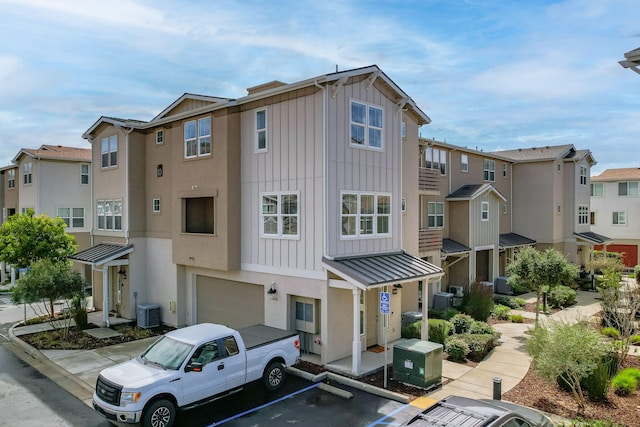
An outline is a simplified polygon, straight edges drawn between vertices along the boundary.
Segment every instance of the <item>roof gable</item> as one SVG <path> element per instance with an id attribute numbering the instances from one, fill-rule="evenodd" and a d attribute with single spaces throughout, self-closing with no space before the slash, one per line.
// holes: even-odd
<path id="1" fill-rule="evenodd" d="M 640 168 L 619 168 L 615 169 L 608 169 L 604 171 L 598 176 L 591 177 L 591 181 L 613 181 L 636 180 L 640 180 Z"/>
<path id="2" fill-rule="evenodd" d="M 218 97 L 201 95 L 185 93 L 161 112 L 157 116 L 153 118 L 151 122 L 157 121 L 163 119 L 179 114 L 214 106 L 228 103 L 232 99 Z"/>
<path id="3" fill-rule="evenodd" d="M 497 197 L 506 202 L 506 198 L 491 184 L 486 183 L 484 184 L 464 185 L 462 186 L 446 197 L 446 200 L 451 201 L 459 201 L 470 200 L 475 199 L 485 193 L 488 192 L 494 193 Z"/>
<path id="4" fill-rule="evenodd" d="M 91 162 L 91 149 L 87 148 L 70 147 L 58 145 L 43 145 L 37 149 L 30 149 L 24 148 L 20 150 L 18 154 L 14 157 L 13 162 L 16 163 L 20 162 L 23 157 L 27 156 L 35 159 L 67 161 L 74 161 Z"/>
<path id="5" fill-rule="evenodd" d="M 548 161 L 562 159 L 569 155 L 573 150 L 575 153 L 575 148 L 572 144 L 565 145 L 522 148 L 512 150 L 496 151 L 495 153 L 501 156 L 512 159 L 517 162 L 525 162 Z"/>

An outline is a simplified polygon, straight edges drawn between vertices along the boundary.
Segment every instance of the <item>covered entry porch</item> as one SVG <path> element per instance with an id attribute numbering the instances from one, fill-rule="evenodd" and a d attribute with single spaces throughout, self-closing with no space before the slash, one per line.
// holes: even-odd
<path id="1" fill-rule="evenodd" d="M 379 344 L 384 344 L 383 338 L 391 337 L 389 341 L 400 338 L 401 319 L 400 314 L 402 310 L 399 294 L 402 289 L 402 284 L 422 280 L 429 282 L 439 280 L 444 273 L 441 268 L 403 252 L 389 254 L 373 255 L 335 259 L 323 258 L 323 266 L 337 278 L 329 279 L 329 287 L 350 292 L 352 299 L 351 366 L 349 375 L 358 377 L 364 374 L 363 363 L 363 351 L 367 350 L 368 342 L 372 339 Z M 391 310 L 395 315 L 380 315 L 380 309 L 378 303 L 381 291 L 392 293 Z M 423 322 L 427 317 L 427 304 L 423 304 Z M 423 335 L 427 333 L 427 328 L 423 328 Z"/>

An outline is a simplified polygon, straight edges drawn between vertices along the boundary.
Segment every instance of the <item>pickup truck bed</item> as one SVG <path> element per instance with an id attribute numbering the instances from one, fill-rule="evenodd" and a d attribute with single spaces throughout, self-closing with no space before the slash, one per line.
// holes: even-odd
<path id="1" fill-rule="evenodd" d="M 297 332 L 293 331 L 286 331 L 264 325 L 258 324 L 249 327 L 238 329 L 238 331 L 244 342 L 247 350 L 266 345 L 287 338 L 292 337 L 297 335 Z"/>

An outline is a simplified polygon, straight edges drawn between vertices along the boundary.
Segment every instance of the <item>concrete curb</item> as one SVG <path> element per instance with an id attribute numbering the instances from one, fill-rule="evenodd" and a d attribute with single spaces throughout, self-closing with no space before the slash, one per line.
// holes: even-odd
<path id="1" fill-rule="evenodd" d="M 413 398 L 375 386 L 368 384 L 330 372 L 325 372 L 315 375 L 290 366 L 287 371 L 292 374 L 315 383 L 326 380 L 331 381 L 361 390 L 362 391 L 402 403 L 409 403 Z M 340 389 L 332 387 L 334 389 L 340 390 L 340 392 L 345 393 L 352 394 Z M 324 391 L 333 392 L 328 389 Z"/>
<path id="2" fill-rule="evenodd" d="M 9 330 L 9 339 L 17 348 L 38 361 L 44 365 L 49 369 L 53 370 L 60 374 L 60 376 L 70 380 L 76 385 L 88 392 L 93 393 L 94 389 L 71 373 L 59 366 L 48 358 L 41 352 L 15 335 L 14 330 L 15 327 L 21 324 L 20 322 L 13 325 Z M 80 400 L 84 400 L 83 396 L 77 396 Z M 42 371 L 36 366 L 33 367 L 37 369 L 42 373 Z"/>

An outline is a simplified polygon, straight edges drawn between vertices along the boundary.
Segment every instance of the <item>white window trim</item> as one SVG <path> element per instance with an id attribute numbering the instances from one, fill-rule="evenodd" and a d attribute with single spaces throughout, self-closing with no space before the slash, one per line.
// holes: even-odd
<path id="1" fill-rule="evenodd" d="M 105 169 L 110 168 L 116 167 L 118 164 L 118 139 L 117 135 L 112 135 L 101 139 L 101 151 L 100 162 L 101 168 Z M 107 156 L 107 165 L 103 165 L 102 157 L 106 154 Z M 112 164 L 111 161 L 112 153 L 115 153 L 116 157 L 115 163 Z M 111 148 L 111 144 L 114 139 L 115 141 L 115 148 L 113 151 Z M 105 152 L 103 149 L 103 145 L 106 141 L 107 149 Z"/>
<path id="2" fill-rule="evenodd" d="M 491 182 L 495 182 L 495 160 L 489 159 L 483 159 L 483 175 L 484 181 Z M 484 164 L 488 162 L 488 167 Z"/>
<path id="3" fill-rule="evenodd" d="M 627 226 L 628 221 L 627 220 L 627 212 L 625 211 L 613 211 L 612 214 L 612 225 L 615 226 Z M 618 222 L 616 223 L 613 222 L 613 215 L 617 213 L 618 215 Z M 623 214 L 624 221 L 622 222 L 620 222 L 620 214 Z"/>
<path id="4" fill-rule="evenodd" d="M 157 214 L 161 213 L 161 200 L 158 196 L 158 198 L 153 198 L 152 201 L 152 213 Z M 156 207 L 156 201 L 157 203 L 157 210 Z"/>
<path id="5" fill-rule="evenodd" d="M 503 163 L 503 168 L 501 169 L 503 169 L 502 173 L 504 178 L 508 177 L 507 176 L 508 169 L 507 164 L 508 163 Z"/>
<path id="6" fill-rule="evenodd" d="M 443 148 L 439 148 L 430 146 L 426 146 L 424 150 L 423 154 L 419 160 L 419 167 L 423 169 L 435 170 L 439 171 L 441 176 L 446 176 L 447 170 L 447 158 L 448 152 Z M 426 158 L 428 157 L 432 158 L 429 160 Z"/>
<path id="7" fill-rule="evenodd" d="M 23 184 L 26 185 L 31 185 L 33 182 L 33 163 L 31 162 L 27 162 L 23 164 Z"/>
<path id="8" fill-rule="evenodd" d="M 97 200 L 96 207 L 96 230 L 113 231 L 122 231 L 124 216 L 124 206 L 121 199 L 110 199 L 112 200 L 105 199 Z M 102 202 L 104 208 L 107 202 L 112 202 L 112 214 L 108 216 L 112 217 L 112 228 L 106 228 L 107 220 L 107 214 L 103 215 L 104 219 L 104 227 L 102 228 L 99 227 L 99 211 L 98 207 Z M 115 215 L 115 205 L 116 201 L 120 203 L 121 209 L 120 215 Z M 115 228 L 116 223 L 115 218 L 119 216 L 120 218 L 120 228 Z"/>
<path id="9" fill-rule="evenodd" d="M 590 205 L 578 205 L 578 224 L 583 225 L 587 225 L 590 223 L 589 206 Z"/>
<path id="10" fill-rule="evenodd" d="M 280 192 L 274 191 L 272 192 L 263 192 L 259 194 L 259 204 L 258 202 L 260 221 L 260 238 L 300 240 L 301 218 L 300 212 L 301 206 L 300 191 L 296 191 Z M 297 198 L 297 214 L 283 214 L 281 210 L 282 208 L 282 197 L 286 195 L 295 195 Z M 273 214 L 267 214 L 263 213 L 262 202 L 264 196 L 277 196 L 277 211 Z M 283 218 L 284 216 L 297 218 L 297 234 L 283 234 Z M 277 234 L 266 234 L 264 231 L 264 216 L 275 216 L 277 219 Z"/>
<path id="11" fill-rule="evenodd" d="M 349 106 L 349 117 L 348 138 L 350 146 L 365 149 L 369 149 L 379 151 L 384 151 L 385 143 L 384 133 L 385 113 L 383 106 L 368 103 L 355 99 L 350 99 Z M 353 121 L 352 112 L 352 104 L 354 103 L 363 105 L 366 107 L 365 122 L 364 124 Z M 374 126 L 369 123 L 369 109 L 372 107 L 381 110 L 382 114 L 382 127 L 378 127 Z M 354 124 L 358 126 L 363 126 L 365 130 L 364 133 L 364 139 L 363 144 L 359 144 L 352 141 L 351 128 Z M 370 145 L 369 136 L 369 128 L 379 130 L 381 135 L 380 147 L 372 146 Z"/>
<path id="12" fill-rule="evenodd" d="M 8 189 L 15 189 L 15 169 L 10 169 L 9 171 L 8 169 L 7 180 Z"/>
<path id="13" fill-rule="evenodd" d="M 586 186 L 588 183 L 588 178 L 587 167 L 583 166 L 580 166 L 580 184 Z"/>
<path id="14" fill-rule="evenodd" d="M 445 224 L 445 206 L 444 202 L 427 202 L 427 229 L 443 229 Z M 434 204 L 435 213 L 433 214 L 429 213 L 429 206 Z M 437 214 L 437 209 L 438 205 L 442 205 L 442 214 Z M 437 219 L 441 216 L 442 218 L 442 226 L 437 226 Z M 434 226 L 429 226 L 429 220 L 432 216 L 434 219 Z"/>
<path id="15" fill-rule="evenodd" d="M 406 196 L 402 196 L 401 203 L 401 211 L 402 213 L 406 213 L 407 211 L 407 198 Z"/>
<path id="16" fill-rule="evenodd" d="M 639 194 L 640 196 L 640 182 L 636 181 L 619 181 L 618 184 L 618 197 L 638 197 Z M 620 195 L 620 190 L 619 188 L 620 184 L 626 184 L 627 190 L 627 194 L 625 195 Z M 631 183 L 635 183 L 636 185 L 636 194 L 630 194 L 630 190 L 629 192 L 630 187 L 629 184 Z"/>
<path id="17" fill-rule="evenodd" d="M 354 191 L 340 191 L 339 208 L 339 216 L 340 240 L 366 239 L 373 238 L 389 237 L 392 235 L 393 217 L 393 201 L 391 193 L 362 192 Z M 366 216 L 373 216 L 373 232 L 370 234 L 361 234 L 360 225 L 361 215 L 361 196 L 374 196 L 373 214 Z M 344 195 L 357 195 L 357 200 L 356 213 L 346 215 L 342 213 L 342 201 Z M 351 235 L 346 235 L 342 234 L 342 218 L 346 216 L 355 217 L 355 234 Z M 378 214 L 378 198 L 381 196 L 385 196 L 389 198 L 389 214 Z M 388 217 L 388 233 L 378 233 L 378 218 L 382 216 Z"/>
<path id="18" fill-rule="evenodd" d="M 269 148 L 268 139 L 268 113 L 266 109 L 260 109 L 255 112 L 254 118 L 255 130 L 255 152 L 258 153 L 268 152 L 268 146 Z M 258 117 L 259 113 L 264 113 L 264 117 L 265 122 L 264 124 L 264 128 L 258 128 Z M 259 144 L 259 138 L 261 133 L 264 133 L 265 139 L 265 147 L 260 149 Z"/>
<path id="19" fill-rule="evenodd" d="M 212 155 L 213 147 L 213 139 L 212 135 L 213 129 L 213 121 L 210 115 L 196 119 L 185 121 L 183 125 L 183 129 L 184 159 L 193 159 L 201 157 L 207 157 Z M 195 123 L 195 137 L 188 140 L 184 134 L 184 130 L 189 123 Z M 205 120 L 209 120 L 209 134 L 205 135 L 200 135 L 200 123 Z M 196 145 L 196 154 L 192 155 L 187 155 L 187 143 L 192 141 L 195 141 Z M 208 137 L 209 139 L 209 143 L 210 151 L 206 153 L 201 152 L 201 141 Z"/>
<path id="20" fill-rule="evenodd" d="M 605 187 L 604 182 L 591 182 L 590 185 L 590 197 L 594 197 L 601 198 L 605 196 Z M 594 189 L 599 185 L 602 189 L 602 195 L 596 195 Z"/>
<path id="21" fill-rule="evenodd" d="M 489 212 L 490 214 L 489 207 L 489 202 L 487 201 L 481 201 L 481 221 L 489 221 L 490 217 Z"/>
<path id="22" fill-rule="evenodd" d="M 84 186 L 85 185 L 90 185 L 90 176 L 91 172 L 90 165 L 88 164 L 81 164 L 80 167 L 80 184 Z M 86 175 L 87 179 L 87 183 L 83 183 L 82 180 L 83 176 L 84 176 Z M 86 167 L 87 170 L 86 174 L 83 172 L 83 168 Z"/>
<path id="23" fill-rule="evenodd" d="M 68 224 L 65 228 L 75 229 L 84 228 L 86 227 L 85 208 L 78 206 L 72 207 L 74 206 L 61 206 L 57 208 L 57 217 L 68 220 Z M 73 224 L 75 219 L 80 219 L 80 217 L 83 221 L 83 225 L 76 228 Z M 69 209 L 69 216 L 60 216 L 60 209 Z M 82 209 L 82 216 L 77 216 L 79 217 L 74 216 L 74 209 Z"/>
<path id="24" fill-rule="evenodd" d="M 165 141 L 164 136 L 164 129 L 157 129 L 155 133 L 155 144 L 158 145 L 163 145 Z"/>
<path id="25" fill-rule="evenodd" d="M 469 161 L 468 154 L 461 154 L 461 172 L 466 173 L 468 173 L 469 169 Z"/>

